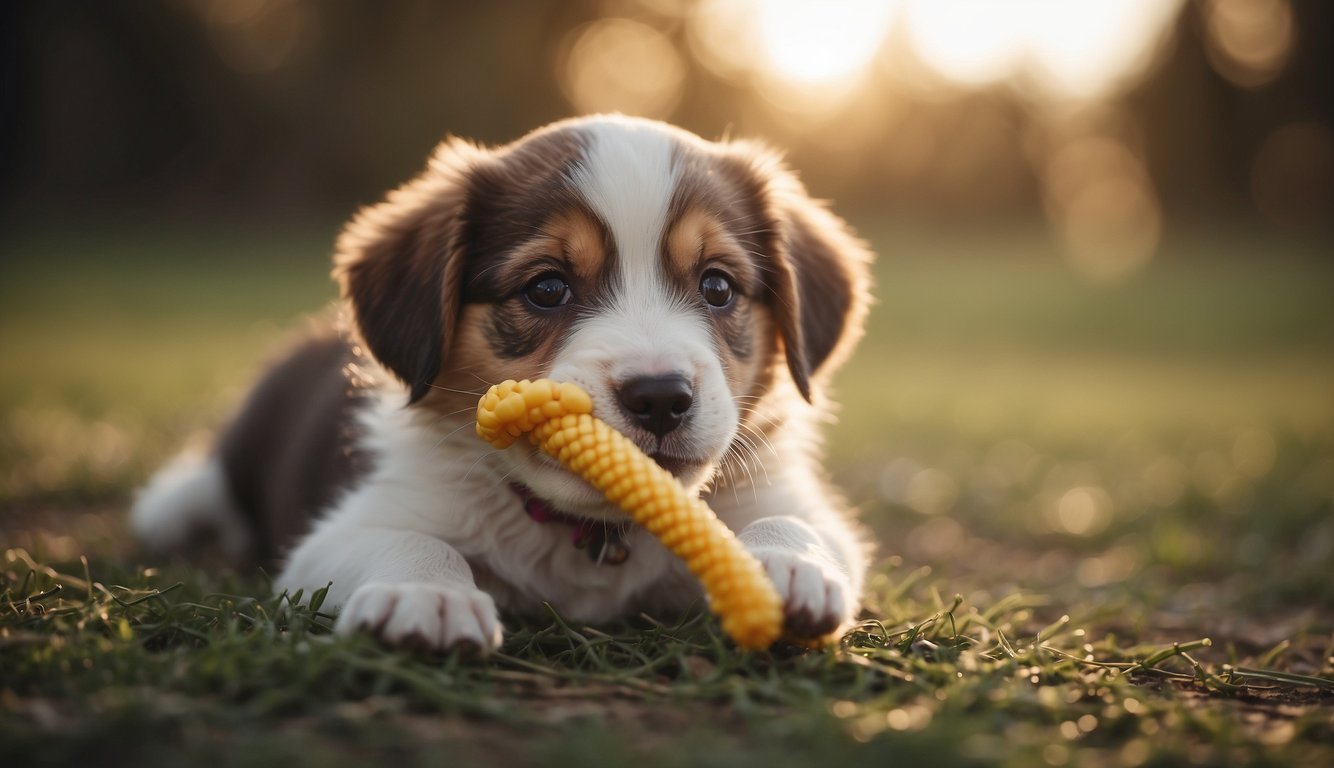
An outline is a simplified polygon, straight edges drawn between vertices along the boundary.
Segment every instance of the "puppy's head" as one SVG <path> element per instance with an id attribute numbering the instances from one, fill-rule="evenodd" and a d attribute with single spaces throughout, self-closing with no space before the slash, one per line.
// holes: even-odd
<path id="1" fill-rule="evenodd" d="M 576 382 L 591 394 L 597 413 L 695 490 L 704 484 L 739 440 L 743 425 L 777 392 L 796 390 L 808 401 L 818 397 L 818 386 L 859 336 L 866 305 L 868 252 L 767 151 L 748 143 L 712 143 L 660 123 L 619 117 L 594 117 L 557 123 L 500 149 L 482 149 L 452 139 L 439 148 L 424 173 L 354 219 L 340 238 L 335 273 L 370 354 L 408 386 L 410 403 L 447 412 L 465 409 L 485 385 L 505 379 L 548 377 Z M 599 516 L 602 504 L 596 493 L 523 443 L 503 454 L 515 479 L 567 512 Z"/>

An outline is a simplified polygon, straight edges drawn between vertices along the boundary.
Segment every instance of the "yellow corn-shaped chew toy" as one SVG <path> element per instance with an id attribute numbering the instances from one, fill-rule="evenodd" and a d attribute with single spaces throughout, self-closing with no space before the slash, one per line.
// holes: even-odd
<path id="1" fill-rule="evenodd" d="M 744 549 L 735 536 L 701 500 L 688 494 L 675 478 L 609 425 L 593 416 L 591 398 L 576 385 L 545 380 L 515 382 L 511 380 L 492 387 L 478 402 L 477 434 L 496 448 L 506 448 L 523 435 L 597 489 L 684 561 L 691 572 L 700 580 L 725 631 L 741 648 L 766 649 L 780 636 L 783 618 L 781 600 L 757 559 Z"/>

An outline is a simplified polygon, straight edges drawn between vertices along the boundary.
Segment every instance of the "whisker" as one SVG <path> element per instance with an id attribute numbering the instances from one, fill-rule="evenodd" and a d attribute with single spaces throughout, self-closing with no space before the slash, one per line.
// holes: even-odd
<path id="1" fill-rule="evenodd" d="M 735 477 L 735 473 L 729 459 L 731 457 L 725 457 L 722 463 L 722 469 L 727 477 L 729 486 L 733 489 L 734 501 L 739 507 L 740 503 L 739 498 L 739 493 Z"/>
<path id="2" fill-rule="evenodd" d="M 510 262 L 506 261 L 500 261 L 489 266 L 478 272 L 474 280 L 476 280 L 488 276 L 491 272 L 499 270 L 506 266 Z M 530 228 L 529 234 L 535 234 L 536 232 L 535 228 Z"/>
<path id="3" fill-rule="evenodd" d="M 445 391 L 477 397 L 481 397 L 484 392 L 477 392 L 464 390 L 454 389 L 430 383 L 428 386 L 433 389 Z"/>
<path id="4" fill-rule="evenodd" d="M 487 450 L 480 454 L 478 458 L 469 468 L 463 477 L 462 477 L 460 482 L 466 482 L 470 477 L 473 472 L 483 460 L 490 458 L 494 458 L 499 456 L 499 452 L 495 451 Z"/>
<path id="5" fill-rule="evenodd" d="M 749 487 L 752 489 L 752 503 L 758 504 L 758 490 L 753 473 L 750 468 L 750 463 L 742 458 L 738 462 L 747 475 Z M 767 472 L 766 474 L 766 482 L 767 480 Z"/>
<path id="6" fill-rule="evenodd" d="M 740 426 L 748 434 L 748 438 L 764 446 L 775 458 L 779 457 L 777 450 L 766 436 L 754 427 L 743 422 Z"/>
<path id="7" fill-rule="evenodd" d="M 773 484 L 768 474 L 766 465 L 760 458 L 757 448 L 751 439 L 739 433 L 734 441 L 734 445 L 740 445 L 742 456 L 738 458 L 742 460 L 742 465 L 750 479 L 753 489 L 755 486 L 755 478 L 750 469 L 751 464 L 757 465 L 761 470 L 764 476 L 766 487 Z M 748 458 L 749 461 L 743 460 Z"/>
<path id="8" fill-rule="evenodd" d="M 451 412 L 440 414 L 435 423 L 437 424 L 454 416 L 475 410 L 475 406 L 469 406 Z"/>
<path id="9" fill-rule="evenodd" d="M 475 420 L 465 423 L 444 435 L 432 446 L 432 450 L 439 448 L 445 441 L 464 429 L 470 427 L 474 427 L 476 423 Z"/>
<path id="10" fill-rule="evenodd" d="M 766 414 L 761 414 L 757 408 L 749 406 L 742 406 L 739 410 L 742 418 L 740 424 L 753 430 L 757 425 L 761 427 L 777 425 L 781 422 L 778 417 L 772 413 Z M 758 415 L 762 417 L 758 419 L 753 418 Z"/>

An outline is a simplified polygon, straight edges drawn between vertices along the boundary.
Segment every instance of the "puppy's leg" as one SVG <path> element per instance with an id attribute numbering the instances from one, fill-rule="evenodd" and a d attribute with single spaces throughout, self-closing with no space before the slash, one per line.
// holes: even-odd
<path id="1" fill-rule="evenodd" d="M 738 539 L 762 562 L 785 604 L 785 630 L 794 637 L 817 638 L 851 625 L 858 609 L 868 554 L 852 524 L 835 507 L 815 483 L 797 482 L 795 478 L 772 476 L 770 486 L 740 490 L 731 505 L 721 501 L 731 493 L 715 495 L 715 508 L 738 532 Z"/>
<path id="2" fill-rule="evenodd" d="M 476 587 L 471 570 L 463 556 L 439 538 L 414 531 L 371 526 L 338 519 L 337 514 L 318 527 L 293 552 L 276 585 L 278 589 L 317 589 L 332 581 L 326 602 L 342 607 L 334 629 L 340 634 L 368 631 L 390 645 L 437 650 L 466 647 L 485 652 L 496 649 L 502 640 L 502 629 L 493 598 Z"/>

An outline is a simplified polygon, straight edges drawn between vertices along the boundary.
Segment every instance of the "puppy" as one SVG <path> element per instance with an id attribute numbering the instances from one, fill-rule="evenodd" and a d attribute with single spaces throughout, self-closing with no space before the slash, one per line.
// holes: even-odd
<path id="1" fill-rule="evenodd" d="M 356 216 L 338 240 L 334 269 L 352 330 L 310 338 L 266 374 L 208 456 L 182 458 L 159 473 L 140 494 L 131 517 L 139 537 L 157 549 L 177 548 L 202 526 L 216 530 L 230 553 L 282 559 L 277 590 L 330 588 L 325 605 L 339 608 L 338 632 L 370 632 L 390 644 L 491 650 L 502 641 L 500 613 L 535 614 L 548 603 L 570 621 L 589 624 L 641 613 L 670 617 L 697 602 L 702 590 L 680 562 L 587 485 L 523 441 L 497 452 L 474 436 L 474 406 L 485 386 L 507 379 L 547 377 L 576 383 L 591 394 L 595 411 L 706 501 L 764 565 L 786 604 L 786 630 L 797 637 L 816 637 L 848 625 L 856 613 L 867 560 L 865 541 L 820 476 L 816 428 L 827 410 L 822 386 L 862 333 L 871 255 L 767 150 L 748 142 L 713 143 L 660 123 L 613 115 L 558 122 L 496 150 L 448 139 L 419 176 Z"/>

